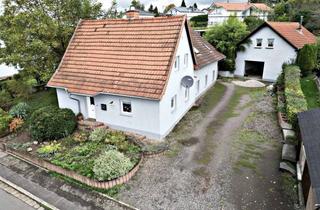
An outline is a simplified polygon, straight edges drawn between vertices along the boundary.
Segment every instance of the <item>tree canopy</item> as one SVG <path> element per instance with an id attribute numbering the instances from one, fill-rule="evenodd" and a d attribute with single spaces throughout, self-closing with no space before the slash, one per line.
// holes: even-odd
<path id="1" fill-rule="evenodd" d="M 138 0 L 132 0 L 131 2 L 131 6 L 135 7 L 135 9 L 142 10 L 146 9 L 145 8 L 144 4 L 143 4 Z"/>
<path id="2" fill-rule="evenodd" d="M 175 4 L 170 4 L 166 6 L 163 12 L 165 15 L 170 9 L 171 11 L 171 9 L 176 7 Z"/>
<path id="3" fill-rule="evenodd" d="M 3 13 L 0 17 L 0 40 L 3 40 L 4 45 L 0 50 L 0 63 L 12 64 L 23 69 L 23 72 L 33 77 L 40 83 L 47 82 L 57 68 L 64 53 L 75 28 L 80 19 L 94 19 L 104 15 L 101 3 L 91 0 L 30 0 L 26 1 L 16 0 L 3 0 Z"/>
<path id="4" fill-rule="evenodd" d="M 224 70 L 228 70 L 233 71 L 235 70 L 235 60 L 237 49 L 237 45 L 245 36 L 249 34 L 246 24 L 242 22 L 235 17 L 234 16 L 230 16 L 227 21 L 221 24 L 213 26 L 209 28 L 205 35 L 206 40 L 214 46 L 222 53 L 228 58 L 222 63 Z"/>

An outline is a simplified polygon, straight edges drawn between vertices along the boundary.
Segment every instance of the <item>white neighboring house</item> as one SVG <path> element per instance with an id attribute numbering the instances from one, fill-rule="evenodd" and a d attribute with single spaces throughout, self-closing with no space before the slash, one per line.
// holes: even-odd
<path id="1" fill-rule="evenodd" d="M 217 78 L 217 62 L 225 57 L 189 27 L 185 16 L 176 16 L 138 19 L 138 13 L 130 16 L 137 18 L 126 19 L 82 20 L 77 27 L 59 67 L 47 85 L 56 88 L 60 108 L 70 108 L 76 113 L 82 113 L 86 119 L 91 118 L 104 123 L 112 128 L 141 134 L 153 139 L 161 140 L 167 135 L 189 110 L 200 96 L 214 84 Z"/>
<path id="2" fill-rule="evenodd" d="M 316 43 L 316 37 L 305 28 L 296 22 L 266 22 L 250 34 L 241 42 L 238 44 L 244 46 L 246 50 L 237 52 L 236 65 L 236 69 L 234 73 L 237 76 L 254 76 L 266 81 L 275 81 L 282 70 L 282 65 L 285 63 L 291 63 L 295 61 L 299 50 L 306 44 L 311 44 Z"/>
<path id="3" fill-rule="evenodd" d="M 139 12 L 139 18 L 152 18 L 156 15 L 155 14 L 148 11 L 140 10 L 136 9 L 134 10 Z M 129 12 L 133 10 L 129 10 L 123 17 L 125 19 L 129 18 L 131 17 L 128 17 L 128 13 L 129 15 L 133 14 Z"/>
<path id="4" fill-rule="evenodd" d="M 208 14 L 208 23 L 209 27 L 211 25 L 220 24 L 227 20 L 230 16 L 234 16 L 238 18 L 239 20 L 243 21 L 246 17 L 253 16 L 261 19 L 266 21 L 272 9 L 265 4 L 263 3 L 215 3 L 215 2 L 210 6 L 210 10 Z"/>
<path id="5" fill-rule="evenodd" d="M 181 15 L 186 15 L 188 20 L 189 20 L 193 17 L 201 15 L 205 15 L 206 14 L 205 12 L 198 9 L 199 8 L 189 7 L 175 7 L 171 9 L 165 14 L 170 15 L 174 15 L 172 16 Z"/>
<path id="6" fill-rule="evenodd" d="M 0 64 L 0 80 L 2 80 L 12 76 L 18 73 L 18 71 L 15 67 L 6 65 L 4 64 Z"/>

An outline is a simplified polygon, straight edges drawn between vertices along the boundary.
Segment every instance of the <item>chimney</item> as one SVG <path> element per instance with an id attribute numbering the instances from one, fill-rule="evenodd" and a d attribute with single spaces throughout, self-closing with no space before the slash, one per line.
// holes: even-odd
<path id="1" fill-rule="evenodd" d="M 304 16 L 302 16 L 300 17 L 300 21 L 298 29 L 300 32 L 302 29 L 303 20 Z"/>
<path id="2" fill-rule="evenodd" d="M 139 11 L 137 10 L 132 6 L 131 5 L 130 10 L 126 11 L 126 15 L 127 19 L 139 19 Z"/>

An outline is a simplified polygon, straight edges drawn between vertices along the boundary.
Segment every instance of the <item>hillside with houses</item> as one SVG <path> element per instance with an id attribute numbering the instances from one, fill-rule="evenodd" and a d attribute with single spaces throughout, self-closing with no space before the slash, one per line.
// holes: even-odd
<path id="1" fill-rule="evenodd" d="M 122 1 L 67 0 L 63 1 L 32 1 L 7 0 L 0 3 L 0 209 L 54 210 L 139 209 L 143 210 L 174 209 L 210 209 L 313 210 L 320 207 L 320 132 L 320 6 L 317 0 L 279 0 L 203 1 L 183 0 L 161 1 L 142 0 Z"/>

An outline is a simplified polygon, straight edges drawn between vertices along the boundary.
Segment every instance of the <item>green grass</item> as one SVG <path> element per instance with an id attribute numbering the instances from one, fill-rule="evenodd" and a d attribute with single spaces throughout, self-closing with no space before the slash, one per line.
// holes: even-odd
<path id="1" fill-rule="evenodd" d="M 225 86 L 219 82 L 217 82 L 207 93 L 204 97 L 201 105 L 200 108 L 201 113 L 205 114 L 209 112 L 212 108 L 216 106 L 225 93 L 226 91 L 226 86 Z"/>
<path id="2" fill-rule="evenodd" d="M 316 83 L 314 79 L 314 75 L 309 75 L 309 76 L 301 78 L 301 87 L 304 94 L 306 98 L 308 105 L 308 109 L 311 109 L 320 107 L 320 98 L 319 91 L 317 87 Z"/>

